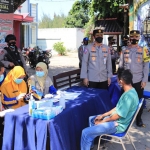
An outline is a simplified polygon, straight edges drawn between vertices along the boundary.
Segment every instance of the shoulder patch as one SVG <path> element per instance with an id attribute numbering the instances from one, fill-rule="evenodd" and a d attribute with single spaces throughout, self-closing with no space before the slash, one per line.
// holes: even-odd
<path id="1" fill-rule="evenodd" d="M 87 49 L 86 47 L 84 50 L 84 54 L 86 54 L 88 50 Z"/>

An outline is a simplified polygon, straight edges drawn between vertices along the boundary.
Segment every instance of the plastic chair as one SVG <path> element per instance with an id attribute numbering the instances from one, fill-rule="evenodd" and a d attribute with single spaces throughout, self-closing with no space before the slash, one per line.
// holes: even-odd
<path id="1" fill-rule="evenodd" d="M 150 91 L 145 91 L 144 89 L 143 93 L 143 97 L 146 99 L 150 99 Z"/>
<path id="2" fill-rule="evenodd" d="M 123 150 L 127 150 L 126 149 L 123 142 L 123 138 L 128 137 L 128 138 L 132 145 L 135 150 L 136 150 L 136 148 L 129 134 L 129 131 L 138 113 L 143 103 L 144 98 L 142 98 L 139 103 L 136 111 L 134 115 L 132 120 L 131 121 L 131 122 L 126 131 L 122 133 L 108 134 L 103 134 L 99 137 L 98 148 L 97 150 L 99 150 L 100 146 L 100 143 L 101 139 L 106 140 L 104 141 L 109 141 L 114 142 L 120 144 L 122 144 Z M 112 139 L 106 139 L 102 137 L 105 136 L 117 139 L 119 141 L 116 141 Z"/>
<path id="3" fill-rule="evenodd" d="M 144 89 L 143 94 L 144 100 L 143 104 L 145 109 L 146 107 L 146 99 L 150 99 L 150 91 L 145 91 Z M 147 111 L 150 112 L 150 109 Z"/>

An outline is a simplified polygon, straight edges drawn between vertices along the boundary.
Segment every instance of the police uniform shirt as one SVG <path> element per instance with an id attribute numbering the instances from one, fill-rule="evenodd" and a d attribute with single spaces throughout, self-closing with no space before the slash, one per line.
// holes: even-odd
<path id="1" fill-rule="evenodd" d="M 88 78 L 89 81 L 98 82 L 103 82 L 109 80 L 107 79 L 112 77 L 112 70 L 111 57 L 110 50 L 108 46 L 103 44 L 99 47 L 98 47 L 94 45 L 96 44 L 92 43 L 87 46 L 86 47 L 84 50 L 82 62 L 81 74 L 80 77 L 84 79 L 84 78 Z"/>
<path id="2" fill-rule="evenodd" d="M 85 45 L 81 45 L 78 50 L 78 57 L 81 64 L 82 62 L 82 61 L 84 49 L 86 46 Z"/>
<path id="3" fill-rule="evenodd" d="M 5 60 L 5 56 L 7 53 L 7 51 L 3 49 L 4 50 L 0 50 L 0 60 L 4 65 L 4 67 L 8 67 L 10 63 L 10 61 Z"/>
<path id="4" fill-rule="evenodd" d="M 130 69 L 133 75 L 133 83 L 137 83 L 141 81 L 143 82 L 147 82 L 148 81 L 149 67 L 149 62 L 144 62 L 143 57 L 143 48 L 139 46 L 135 47 L 127 46 L 122 52 L 122 53 L 120 57 L 119 67 L 124 67 L 126 69 Z"/>
<path id="5" fill-rule="evenodd" d="M 113 59 L 113 60 L 117 59 L 117 53 L 114 48 L 113 46 L 109 46 L 110 48 L 111 55 L 111 59 Z"/>

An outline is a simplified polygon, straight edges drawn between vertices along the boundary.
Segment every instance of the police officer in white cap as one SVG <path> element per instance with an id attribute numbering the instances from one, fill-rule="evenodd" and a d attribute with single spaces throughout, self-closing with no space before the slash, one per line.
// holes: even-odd
<path id="1" fill-rule="evenodd" d="M 106 45 L 102 44 L 103 38 L 103 32 L 104 28 L 100 27 L 93 30 L 93 34 L 95 41 L 95 42 L 88 45 L 84 50 L 82 62 L 81 74 L 80 77 L 84 79 L 83 81 L 84 85 L 90 88 L 94 88 L 107 89 L 108 87 L 111 83 L 112 69 L 111 59 L 110 48 Z"/>
<path id="2" fill-rule="evenodd" d="M 130 69 L 133 75 L 133 86 L 137 92 L 140 100 L 143 96 L 143 91 L 145 86 L 148 81 L 149 66 L 149 62 L 144 60 L 143 55 L 144 57 L 144 49 L 142 47 L 138 46 L 138 42 L 140 38 L 140 32 L 137 30 L 134 30 L 130 31 L 130 39 L 131 45 L 127 46 L 126 47 L 124 51 L 123 49 L 120 59 L 119 67 L 124 67 L 126 69 Z M 136 121 L 137 126 L 141 127 L 144 126 L 144 125 L 142 121 L 141 116 L 143 112 L 143 107 L 142 107 L 139 112 L 137 116 Z"/>

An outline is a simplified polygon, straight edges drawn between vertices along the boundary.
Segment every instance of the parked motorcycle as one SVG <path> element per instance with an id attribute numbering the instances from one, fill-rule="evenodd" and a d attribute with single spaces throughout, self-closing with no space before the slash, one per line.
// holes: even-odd
<path id="1" fill-rule="evenodd" d="M 45 51 L 47 52 L 46 53 L 47 57 L 51 58 L 52 56 L 52 50 L 50 49 Z"/>
<path id="2" fill-rule="evenodd" d="M 29 64 L 31 68 L 35 68 L 37 63 L 39 62 L 43 62 L 47 64 L 47 68 L 49 68 L 50 60 L 49 62 L 49 57 L 47 57 L 46 52 L 42 50 L 37 46 L 38 47 L 34 47 L 33 50 L 30 51 L 28 57 L 29 55 Z"/>
<path id="3" fill-rule="evenodd" d="M 29 48 L 23 48 L 22 50 L 22 54 L 24 58 L 26 63 L 30 62 L 29 61 L 29 57 L 28 56 L 29 52 Z"/>

